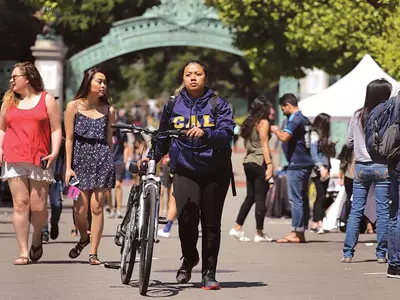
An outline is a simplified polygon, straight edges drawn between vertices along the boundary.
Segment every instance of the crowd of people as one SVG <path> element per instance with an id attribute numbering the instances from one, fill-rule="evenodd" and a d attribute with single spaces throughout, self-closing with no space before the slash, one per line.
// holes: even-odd
<path id="1" fill-rule="evenodd" d="M 79 235 L 79 241 L 69 252 L 69 257 L 75 260 L 90 243 L 89 265 L 101 265 L 98 253 L 104 225 L 104 211 L 108 211 L 110 217 L 123 218 L 122 203 L 122 184 L 126 176 L 126 166 L 131 161 L 141 162 L 152 150 L 159 164 L 162 183 L 161 195 L 168 200 L 160 203 L 160 220 L 165 226 L 157 231 L 159 236 L 169 238 L 174 220 L 178 219 L 178 229 L 182 253 L 182 263 L 176 275 L 177 283 L 190 282 L 192 270 L 201 261 L 202 288 L 211 290 L 220 289 L 216 274 L 221 238 L 221 220 L 225 199 L 233 176 L 231 153 L 239 135 L 243 138 L 246 151 L 243 163 L 247 186 L 247 193 L 238 213 L 235 223 L 229 234 L 240 241 L 246 242 L 252 240 L 244 235 L 243 225 L 254 203 L 256 224 L 254 242 L 270 242 L 274 240 L 264 231 L 265 201 L 274 172 L 269 140 L 274 136 L 281 142 L 288 164 L 286 171 L 292 216 L 292 228 L 287 235 L 276 240 L 277 243 L 305 243 L 310 215 L 308 194 L 310 181 L 316 186 L 316 194 L 310 231 L 324 234 L 323 220 L 327 206 L 327 191 L 331 169 L 331 159 L 336 157 L 335 144 L 331 140 L 331 117 L 324 113 L 319 114 L 312 122 L 299 110 L 297 98 L 292 94 L 285 94 L 279 100 L 279 106 L 287 119 L 282 130 L 273 123 L 275 112 L 273 104 L 261 95 L 252 102 L 248 115 L 239 132 L 234 130 L 235 125 L 230 104 L 209 87 L 207 69 L 203 63 L 193 60 L 183 66 L 181 85 L 161 111 L 152 117 L 159 119 L 159 131 L 175 128 L 187 128 L 186 137 L 159 139 L 154 149 L 148 149 L 146 139 L 140 135 L 128 135 L 112 129 L 112 123 L 129 122 L 151 127 L 151 123 L 136 106 L 132 112 L 135 118 L 128 120 L 115 111 L 109 100 L 106 73 L 96 67 L 86 71 L 75 97 L 67 105 L 65 112 L 61 112 L 55 98 L 45 91 L 42 78 L 32 63 L 16 63 L 11 75 L 10 88 L 5 95 L 0 114 L 0 162 L 2 166 L 2 179 L 8 181 L 13 199 L 13 223 L 19 247 L 19 255 L 13 264 L 25 265 L 39 260 L 43 254 L 43 244 L 59 236 L 58 224 L 62 208 L 62 193 L 73 198 L 74 227 L 70 230 L 72 235 Z M 400 231 L 398 213 L 400 169 L 396 160 L 386 164 L 372 159 L 365 145 L 365 121 L 371 111 L 390 97 L 392 86 L 385 80 L 375 80 L 368 85 L 364 106 L 350 119 L 346 146 L 341 150 L 341 184 L 345 185 L 348 197 L 345 207 L 347 219 L 342 261 L 351 264 L 364 216 L 365 203 L 370 186 L 374 184 L 378 219 L 376 228 L 378 241 L 376 257 L 378 263 L 386 263 L 389 258 L 388 277 L 400 277 L 400 245 L 396 234 Z M 202 229 L 202 250 L 201 257 L 196 247 L 199 234 L 199 221 Z M 48 226 L 47 207 L 48 196 L 51 204 L 51 218 Z M 31 223 L 33 227 L 31 248 L 27 247 Z M 136 176 L 132 184 L 139 184 Z M 389 207 L 389 196 L 393 200 Z M 371 223 L 368 230 L 374 230 Z"/>

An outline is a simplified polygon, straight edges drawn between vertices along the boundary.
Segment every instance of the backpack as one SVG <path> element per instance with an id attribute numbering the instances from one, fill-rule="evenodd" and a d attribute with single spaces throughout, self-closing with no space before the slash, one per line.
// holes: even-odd
<path id="1" fill-rule="evenodd" d="M 400 106 L 399 94 L 380 104 L 373 109 L 367 116 L 365 124 L 365 135 L 366 147 L 369 154 L 374 162 L 382 163 L 386 164 L 400 158 L 400 132 L 399 128 Z"/>
<path id="2" fill-rule="evenodd" d="M 214 95 L 208 100 L 212 107 L 212 109 L 211 109 L 216 125 L 216 121 L 218 117 L 218 108 L 217 101 L 218 97 L 216 94 L 212 94 Z M 167 104 L 166 108 L 169 116 L 173 115 L 172 114 L 173 109 L 176 103 L 176 98 L 175 96 L 171 96 L 168 101 Z M 230 158 L 231 169 L 232 167 L 231 182 L 232 192 L 233 196 L 237 196 L 235 182 L 233 171 L 232 164 L 232 162 Z M 230 148 L 230 156 L 232 152 Z"/>

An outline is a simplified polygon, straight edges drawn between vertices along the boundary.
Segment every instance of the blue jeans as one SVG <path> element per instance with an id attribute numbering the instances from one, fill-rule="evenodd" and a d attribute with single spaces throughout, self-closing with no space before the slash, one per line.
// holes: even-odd
<path id="1" fill-rule="evenodd" d="M 391 184 L 391 192 L 390 196 L 391 200 L 390 211 L 388 239 L 388 261 L 389 265 L 396 268 L 400 268 L 400 219 L 399 204 L 400 172 L 393 170 L 389 170 L 390 174 Z"/>
<path id="2" fill-rule="evenodd" d="M 54 225 L 58 225 L 60 218 L 60 217 L 62 210 L 62 199 L 63 181 L 61 180 L 57 180 L 56 182 L 50 185 L 49 190 L 49 194 L 51 209 L 51 215 L 50 222 L 52 226 Z M 42 231 L 48 233 L 48 224 L 46 224 Z"/>
<path id="3" fill-rule="evenodd" d="M 310 213 L 308 192 L 309 186 L 309 180 L 311 173 L 311 169 L 300 169 L 298 170 L 287 170 L 288 196 L 291 204 L 292 220 L 292 231 L 297 232 L 304 232 L 304 230 L 308 228 L 309 217 Z"/>
<path id="4" fill-rule="evenodd" d="M 387 166 L 385 165 L 371 162 L 365 163 L 356 162 L 355 167 L 355 175 L 353 187 L 353 199 L 350 213 L 347 224 L 345 241 L 343 251 L 345 257 L 353 257 L 354 253 L 354 249 L 358 241 L 360 224 L 363 218 L 368 193 L 372 184 L 374 184 L 375 190 L 377 225 L 376 229 L 377 233 L 377 241 L 376 256 L 377 258 L 386 257 L 388 236 L 389 208 L 390 180 Z"/>

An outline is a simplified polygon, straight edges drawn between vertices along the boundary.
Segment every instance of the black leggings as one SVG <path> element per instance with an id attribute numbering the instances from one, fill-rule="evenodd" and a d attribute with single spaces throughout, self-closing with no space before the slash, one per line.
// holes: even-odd
<path id="1" fill-rule="evenodd" d="M 174 175 L 173 182 L 178 216 L 179 234 L 183 257 L 193 262 L 200 258 L 196 247 L 198 239 L 198 229 L 199 219 L 201 219 L 202 231 L 202 271 L 203 275 L 208 270 L 215 270 L 216 268 L 220 244 L 221 234 L 220 227 L 223 207 L 230 181 L 231 173 L 231 167 L 228 165 L 217 170 L 217 171 L 200 176 L 191 176 L 179 174 Z"/>
<path id="2" fill-rule="evenodd" d="M 326 196 L 327 190 L 329 183 L 329 179 L 324 181 L 321 181 L 319 177 L 315 177 L 311 179 L 314 183 L 316 188 L 316 200 L 313 207 L 313 221 L 316 222 L 322 221 L 325 216 L 326 209 L 328 208 L 329 200 Z"/>
<path id="3" fill-rule="evenodd" d="M 261 166 L 254 163 L 244 163 L 244 169 L 246 177 L 247 191 L 247 195 L 243 203 L 240 208 L 237 218 L 236 223 L 239 225 L 243 225 L 246 218 L 250 210 L 254 203 L 255 203 L 256 230 L 263 230 L 265 215 L 266 205 L 265 207 L 266 196 L 269 189 L 269 184 L 265 179 L 266 165 Z"/>

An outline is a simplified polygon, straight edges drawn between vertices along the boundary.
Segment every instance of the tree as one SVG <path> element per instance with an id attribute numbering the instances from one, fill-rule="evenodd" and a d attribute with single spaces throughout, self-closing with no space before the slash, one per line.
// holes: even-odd
<path id="1" fill-rule="evenodd" d="M 393 75 L 398 75 L 400 64 L 394 66 L 389 63 L 398 60 L 393 47 L 393 54 L 389 56 L 385 50 L 385 46 L 395 40 L 399 40 L 399 31 L 394 29 L 394 25 L 399 26 L 399 16 L 398 1 L 392 0 L 273 0 L 266 1 L 257 0 L 207 0 L 208 3 L 217 7 L 224 22 L 233 26 L 236 30 L 236 45 L 243 50 L 258 84 L 276 82 L 280 75 L 286 75 L 300 77 L 304 75 L 303 68 L 317 67 L 323 69 L 332 74 L 343 74 L 347 72 L 367 53 L 371 54 Z"/>
<path id="2" fill-rule="evenodd" d="M 169 97 L 182 81 L 182 69 L 185 63 L 190 60 L 197 59 L 205 63 L 208 67 L 208 80 L 211 87 L 222 94 L 225 98 L 232 102 L 239 101 L 254 96 L 252 86 L 252 76 L 246 61 L 241 57 L 219 51 L 208 49 L 192 47 L 165 47 L 145 50 L 137 53 L 133 53 L 102 64 L 101 67 L 106 70 L 107 74 L 111 74 L 112 82 L 109 82 L 110 91 L 119 105 L 136 100 L 148 98 L 165 98 Z"/>
<path id="3" fill-rule="evenodd" d="M 0 48 L 0 56 L 1 60 L 9 60 L 13 61 L 32 60 L 32 57 L 30 47 L 33 46 L 37 33 L 40 32 L 41 25 L 39 21 L 33 17 L 35 10 L 23 3 L 23 1 L 11 0 L 3 0 L 1 4 L 0 17 L 0 40 L 2 41 L 2 45 Z"/>
<path id="4" fill-rule="evenodd" d="M 45 22 L 53 22 L 58 14 L 61 20 L 57 26 L 58 33 L 62 35 L 66 44 L 69 48 L 68 57 L 94 44 L 98 43 L 105 34 L 107 34 L 113 22 L 123 19 L 140 15 L 148 8 L 159 3 L 159 0 L 69 0 L 26 0 L 28 4 L 38 10 L 37 16 Z"/>

